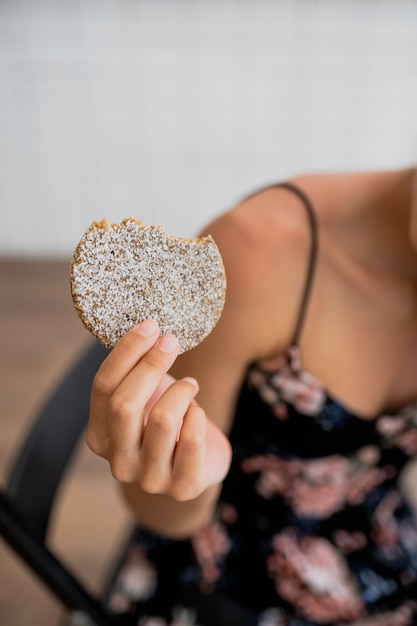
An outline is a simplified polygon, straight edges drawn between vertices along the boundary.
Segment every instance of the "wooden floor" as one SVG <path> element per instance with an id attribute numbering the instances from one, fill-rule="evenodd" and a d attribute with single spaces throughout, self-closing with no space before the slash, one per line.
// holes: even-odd
<path id="1" fill-rule="evenodd" d="M 67 261 L 3 260 L 0 264 L 0 479 L 4 481 L 8 466 L 16 448 L 27 429 L 33 413 L 63 374 L 66 368 L 90 339 L 73 309 L 69 288 L 69 265 Z M 60 498 L 54 521 L 51 542 L 79 576 L 93 589 L 98 589 L 105 574 L 106 566 L 114 553 L 128 521 L 128 517 L 104 462 L 86 450 L 83 441 Z M 61 607 L 0 539 L 0 626 L 47 626 L 57 624 L 63 615 Z"/>

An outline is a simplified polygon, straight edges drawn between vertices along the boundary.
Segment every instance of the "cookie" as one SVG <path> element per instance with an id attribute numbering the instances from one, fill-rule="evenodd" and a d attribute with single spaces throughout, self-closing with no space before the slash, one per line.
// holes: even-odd
<path id="1" fill-rule="evenodd" d="M 75 308 L 86 328 L 104 345 L 109 348 L 113 347 L 126 332 L 145 319 L 152 318 L 159 324 L 162 334 L 174 334 L 180 343 L 180 353 L 194 348 L 210 333 L 219 319 L 225 302 L 226 284 L 224 265 L 219 251 L 211 236 L 193 239 L 188 239 L 169 236 L 161 226 L 148 226 L 130 216 L 119 224 L 108 225 L 107 221 L 95 222 L 88 228 L 75 250 L 71 263 L 71 292 Z"/>

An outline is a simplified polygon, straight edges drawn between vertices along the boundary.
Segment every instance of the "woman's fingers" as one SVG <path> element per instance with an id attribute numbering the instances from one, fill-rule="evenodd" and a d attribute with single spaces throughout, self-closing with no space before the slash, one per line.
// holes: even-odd
<path id="1" fill-rule="evenodd" d="M 192 499 L 201 494 L 203 490 L 210 486 L 221 483 L 229 470 L 231 459 L 231 445 L 225 434 L 207 418 L 203 409 L 197 405 L 192 403 L 186 413 L 183 423 L 175 452 L 171 476 L 170 495 L 180 501 Z"/>
<path id="2" fill-rule="evenodd" d="M 90 416 L 87 433 L 87 444 L 97 455 L 107 456 L 108 450 L 108 439 L 107 416 L 109 399 L 124 379 L 135 366 L 140 358 L 149 350 L 156 341 L 159 335 L 158 325 L 152 320 L 146 320 L 126 334 L 112 350 L 100 367 L 93 381 L 90 403 Z"/>
<path id="3" fill-rule="evenodd" d="M 170 491 L 170 495 L 179 501 L 183 501 L 193 499 L 201 494 L 204 481 L 208 477 L 204 476 L 206 451 L 206 439 L 207 419 L 205 413 L 201 407 L 191 404 L 188 409 L 184 419 L 175 452 L 172 470 Z"/>
<path id="4" fill-rule="evenodd" d="M 121 482 L 138 483 L 145 492 L 167 494 L 178 500 L 187 500 L 197 497 L 210 481 L 206 466 L 208 460 L 207 443 L 211 429 L 204 412 L 197 404 L 194 399 L 198 391 L 198 383 L 193 379 L 175 380 L 167 373 L 177 357 L 180 348 L 177 340 L 171 335 L 159 336 L 159 330 L 154 322 L 149 321 L 141 324 L 130 332 L 118 343 L 102 365 L 94 381 L 91 399 L 91 411 L 87 439 L 88 444 L 94 452 L 108 459 L 113 475 Z"/>
<path id="5" fill-rule="evenodd" d="M 126 334 L 115 346 L 110 353 L 101 366 L 95 378 L 92 391 L 93 395 L 108 397 L 113 393 L 129 373 L 152 346 L 159 336 L 159 328 L 155 321 L 151 320 L 145 320 Z"/>
<path id="6" fill-rule="evenodd" d="M 142 430 L 145 407 L 158 388 L 162 378 L 174 361 L 179 351 L 179 344 L 174 337 L 167 335 L 158 338 L 159 334 L 158 326 L 153 321 L 147 321 L 132 330 L 118 343 L 102 365 L 94 380 L 91 398 L 91 407 L 87 443 L 94 452 L 111 460 L 117 478 L 126 475 L 126 468 L 132 466 L 132 459 L 136 456 Z"/>
<path id="7" fill-rule="evenodd" d="M 185 378 L 172 384 L 150 411 L 144 432 L 140 453 L 140 464 L 138 476 L 139 483 L 144 490 L 150 493 L 165 493 L 169 491 L 172 480 L 172 473 L 174 461 L 186 422 L 189 408 L 198 390 L 198 383 L 193 379 Z"/>
<path id="8" fill-rule="evenodd" d="M 124 379 L 113 394 L 110 403 L 111 412 L 116 414 L 125 413 L 124 409 L 126 408 L 128 413 L 139 411 L 142 415 L 147 404 L 157 389 L 163 376 L 172 365 L 179 352 L 179 345 L 177 340 L 173 336 L 167 335 L 160 337 L 153 347 L 139 360 L 135 366 Z"/>
<path id="9" fill-rule="evenodd" d="M 122 481 L 132 482 L 137 473 L 138 465 L 141 461 L 139 454 L 145 416 L 145 410 L 150 399 L 154 394 L 166 372 L 171 366 L 179 351 L 179 343 L 174 337 L 166 335 L 160 338 L 156 343 L 142 358 L 122 382 L 114 393 L 109 403 L 107 426 L 109 441 L 109 454 L 112 471 L 116 478 Z"/>

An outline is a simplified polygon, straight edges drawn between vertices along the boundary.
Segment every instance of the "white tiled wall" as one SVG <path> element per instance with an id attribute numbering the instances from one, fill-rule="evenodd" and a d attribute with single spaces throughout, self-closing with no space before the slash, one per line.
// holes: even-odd
<path id="1" fill-rule="evenodd" d="M 199 227 L 242 195 L 263 184 L 305 171 L 394 167 L 417 161 L 417 0 L 1 0 L 0 11 L 0 254 L 69 255 L 89 223 L 106 216 L 112 222 L 132 214 L 147 223 L 159 223 L 172 233 L 190 237 Z"/>

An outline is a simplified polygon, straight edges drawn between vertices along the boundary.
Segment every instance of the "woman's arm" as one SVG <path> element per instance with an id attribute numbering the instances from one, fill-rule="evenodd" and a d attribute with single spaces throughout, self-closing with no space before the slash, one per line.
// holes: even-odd
<path id="1" fill-rule="evenodd" d="M 208 228 L 220 249 L 225 263 L 227 282 L 226 304 L 220 320 L 214 330 L 199 346 L 177 358 L 179 347 L 174 338 L 160 337 L 157 327 L 145 323 L 132 330 L 117 344 L 99 370 L 93 386 L 87 442 L 93 451 L 109 460 L 113 475 L 122 483 L 126 499 L 141 523 L 167 536 L 184 537 L 203 524 L 209 517 L 230 464 L 231 452 L 227 436 L 231 426 L 235 403 L 246 368 L 251 361 L 280 351 L 289 340 L 305 272 L 305 246 L 309 236 L 304 215 L 296 200 L 280 189 L 258 195 L 222 216 Z M 294 220 L 294 212 L 285 208 L 295 202 L 298 219 Z M 301 266 L 298 256 L 302 249 Z"/>

